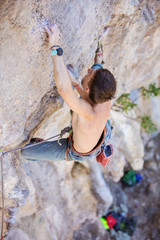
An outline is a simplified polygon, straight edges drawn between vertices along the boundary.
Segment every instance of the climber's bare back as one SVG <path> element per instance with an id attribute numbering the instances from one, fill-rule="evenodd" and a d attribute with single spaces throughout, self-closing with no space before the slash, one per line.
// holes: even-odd
<path id="1" fill-rule="evenodd" d="M 72 117 L 73 138 L 73 143 L 75 150 L 76 150 L 81 153 L 86 153 L 90 151 L 95 147 L 99 140 L 104 129 L 110 113 L 111 105 L 111 103 L 112 102 L 108 101 L 102 104 L 97 104 L 94 108 L 93 106 L 94 115 L 93 119 L 89 120 L 83 117 L 78 115 L 78 114 L 73 112 Z"/>

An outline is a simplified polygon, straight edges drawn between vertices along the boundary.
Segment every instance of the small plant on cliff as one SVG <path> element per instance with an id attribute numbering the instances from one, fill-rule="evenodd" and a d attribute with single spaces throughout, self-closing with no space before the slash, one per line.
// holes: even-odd
<path id="1" fill-rule="evenodd" d="M 121 111 L 126 113 L 127 115 L 129 110 L 130 112 L 135 106 L 141 113 L 141 115 L 137 116 L 137 118 L 136 119 L 130 118 L 132 119 L 140 122 L 142 128 L 148 133 L 155 131 L 157 129 L 155 125 L 152 121 L 150 116 L 142 113 L 142 112 L 134 101 L 131 101 L 130 94 L 131 93 L 124 93 L 117 99 L 115 104 L 114 104 L 112 109 L 116 111 Z M 151 83 L 147 89 L 143 87 L 140 88 L 141 96 L 145 97 L 148 99 L 150 98 L 148 97 L 159 96 L 160 94 L 160 88 L 157 88 L 155 83 Z M 137 100 L 140 96 L 136 99 Z"/>
<path id="2" fill-rule="evenodd" d="M 121 107 L 122 105 L 122 111 L 126 111 L 124 112 L 129 113 L 127 112 L 131 110 L 136 106 L 138 105 L 132 102 L 131 101 L 129 97 L 131 95 L 128 93 L 124 93 L 126 94 L 122 94 L 117 100 L 117 102 Z"/>
<path id="3" fill-rule="evenodd" d="M 148 100 L 150 96 L 151 97 L 152 97 L 160 95 L 160 88 L 157 88 L 155 83 L 151 84 L 150 84 L 148 89 L 147 89 L 143 87 L 141 88 L 142 94 L 142 96 L 146 97 Z"/>
<path id="4" fill-rule="evenodd" d="M 150 117 L 151 116 L 145 115 L 140 117 L 141 119 L 141 127 L 148 133 L 158 130 L 157 129 L 155 125 L 152 121 Z"/>

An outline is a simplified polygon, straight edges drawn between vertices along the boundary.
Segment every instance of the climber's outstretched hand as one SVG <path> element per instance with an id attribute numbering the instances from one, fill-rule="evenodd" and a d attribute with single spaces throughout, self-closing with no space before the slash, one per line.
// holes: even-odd
<path id="1" fill-rule="evenodd" d="M 59 45 L 60 37 L 60 31 L 57 26 L 58 25 L 54 24 L 49 26 L 44 26 L 45 29 L 48 34 L 49 38 L 49 43 L 50 47 L 54 45 Z"/>

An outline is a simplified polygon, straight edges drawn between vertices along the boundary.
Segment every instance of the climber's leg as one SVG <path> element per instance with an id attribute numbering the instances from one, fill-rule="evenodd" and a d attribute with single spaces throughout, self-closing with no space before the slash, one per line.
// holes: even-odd
<path id="1" fill-rule="evenodd" d="M 101 62 L 102 64 L 103 58 L 102 53 L 101 52 L 97 52 L 95 55 L 94 61 L 95 65 L 97 62 L 97 64 L 101 64 L 102 66 Z"/>
<path id="2" fill-rule="evenodd" d="M 98 48 L 96 50 L 95 54 L 94 63 L 91 68 L 92 69 L 96 69 L 94 70 L 101 68 L 103 68 L 102 63 L 103 63 L 103 59 L 102 46 L 101 48 L 99 44 L 98 43 Z"/>
<path id="3" fill-rule="evenodd" d="M 25 149 L 21 151 L 22 154 L 26 160 L 37 161 L 58 161 L 65 160 L 65 153 L 67 148 L 68 142 L 68 138 L 63 138 L 60 140 L 61 146 L 59 145 L 57 141 L 43 142 L 41 144 L 34 146 L 34 143 L 32 147 Z M 27 144 L 26 146 L 32 145 L 32 142 L 31 144 Z"/>

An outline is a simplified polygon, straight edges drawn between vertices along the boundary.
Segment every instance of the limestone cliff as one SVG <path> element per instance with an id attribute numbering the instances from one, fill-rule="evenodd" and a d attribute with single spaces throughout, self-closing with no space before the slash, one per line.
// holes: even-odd
<path id="1" fill-rule="evenodd" d="M 0 31 L 1 63 L 0 67 L 1 77 L 1 85 L 0 100 L 1 104 L 0 133 L 1 140 L 0 145 L 5 150 L 24 145 L 31 136 L 46 138 L 58 134 L 60 130 L 69 124 L 70 120 L 69 109 L 58 94 L 54 81 L 52 60 L 47 43 L 47 36 L 43 28 L 46 23 L 57 23 L 62 33 L 62 44 L 64 51 L 64 59 L 66 64 L 71 63 L 78 67 L 79 77 L 83 77 L 93 61 L 98 39 L 102 41 L 104 48 L 104 67 L 108 68 L 115 76 L 118 82 L 118 89 L 117 96 L 153 82 L 159 83 L 160 55 L 160 2 L 156 0 L 111 0 L 91 0 L 85 1 L 61 0 L 35 0 L 17 1 L 5 0 L 0 2 L 0 12 L 1 16 Z M 98 230 L 100 239 L 106 239 L 107 235 L 97 218 L 103 214 L 112 203 L 113 199 L 111 192 L 106 182 L 109 176 L 113 181 L 119 181 L 126 165 L 130 164 L 133 169 L 139 170 L 143 168 L 144 147 L 140 127 L 138 123 L 126 118 L 123 114 L 112 111 L 111 116 L 111 121 L 114 127 L 113 138 L 115 153 L 110 164 L 102 169 L 98 164 L 90 161 L 83 164 L 60 162 L 26 162 L 19 153 L 5 155 L 4 161 L 5 222 L 3 227 L 6 234 L 12 225 L 8 239 L 34 240 L 73 239 L 73 233 L 87 222 Z M 146 104 L 143 99 L 140 104 L 149 113 L 160 129 L 158 118 L 160 115 L 158 111 L 158 100 L 152 99 Z"/>

